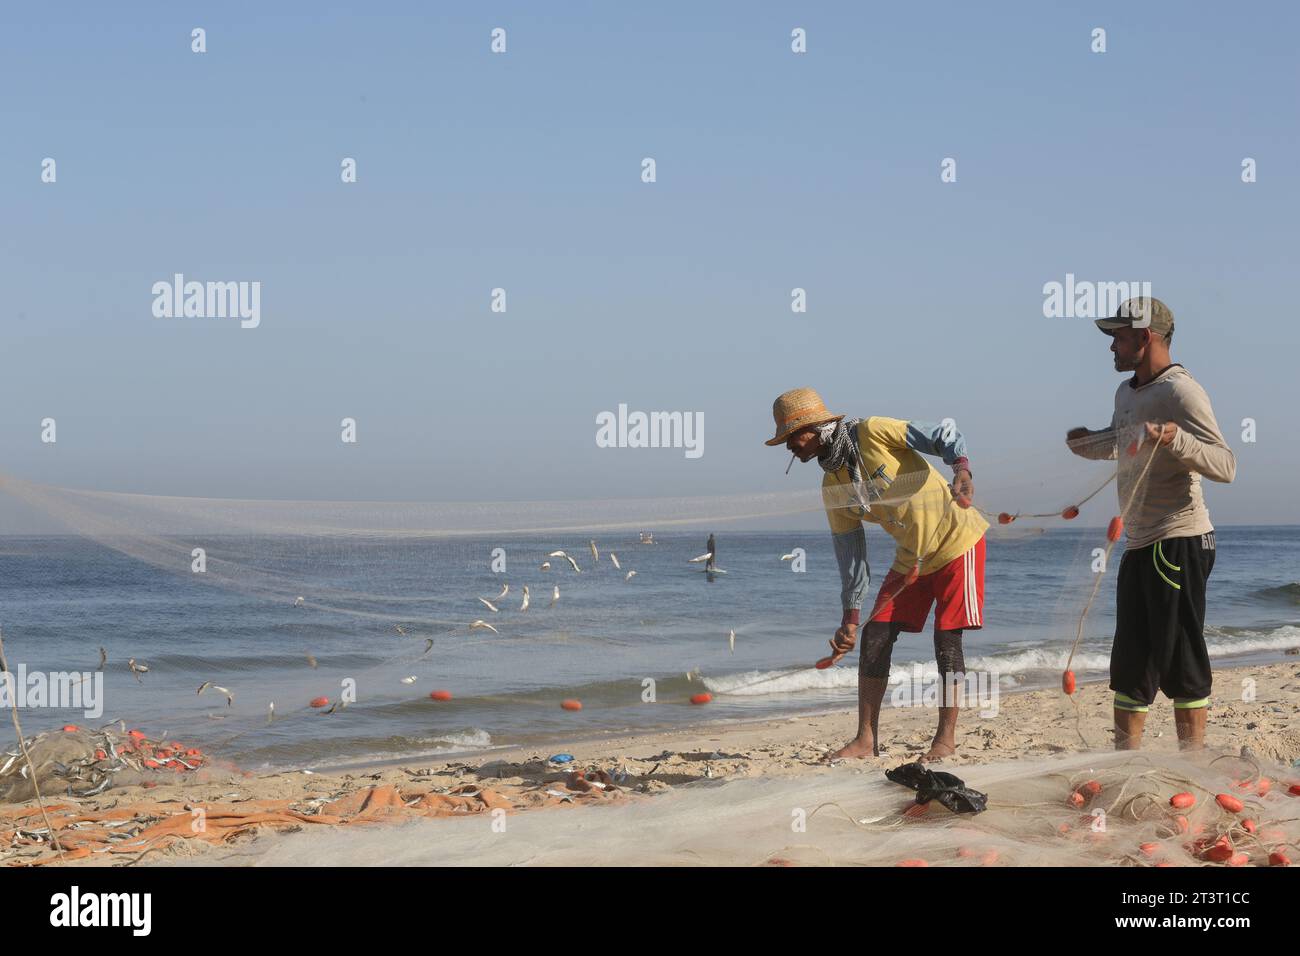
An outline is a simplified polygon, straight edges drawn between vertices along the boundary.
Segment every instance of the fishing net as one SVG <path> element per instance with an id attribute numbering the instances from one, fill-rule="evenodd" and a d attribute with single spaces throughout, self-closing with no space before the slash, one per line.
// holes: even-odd
<path id="1" fill-rule="evenodd" d="M 911 791 L 877 772 L 830 771 L 789 778 L 749 778 L 625 802 L 588 813 L 526 814 L 511 818 L 504 832 L 485 840 L 483 823 L 474 820 L 440 821 L 435 833 L 418 821 L 391 833 L 327 831 L 264 839 L 257 858 L 262 865 L 316 865 L 343 858 L 355 865 L 643 865 L 1104 866 L 1280 865 L 1296 858 L 1300 827 L 1300 798 L 1290 795 L 1273 774 L 1281 771 L 1247 758 L 1111 752 L 961 767 L 963 781 L 989 797 L 985 811 L 954 813 L 935 800 L 918 806 Z M 1194 803 L 1177 809 L 1169 802 L 1180 794 Z"/>
<path id="2" fill-rule="evenodd" d="M 337 752 L 340 758 L 485 747 L 493 709 L 505 702 L 534 711 L 537 735 L 565 732 L 556 704 L 571 697 L 607 705 L 612 721 L 628 731 L 650 726 L 638 694 L 606 686 L 611 670 L 660 681 L 660 698 L 683 704 L 705 695 L 718 705 L 816 690 L 851 690 L 857 679 L 854 665 L 821 671 L 792 655 L 750 671 L 734 660 L 702 670 L 680 642 L 631 638 L 598 603 L 611 597 L 634 609 L 654 587 L 670 595 L 697 555 L 640 545 L 640 532 L 740 528 L 757 521 L 822 523 L 826 508 L 858 507 L 856 489 L 837 499 L 804 478 L 794 491 L 676 498 L 464 503 L 340 502 L 190 498 L 62 488 L 0 475 L 0 490 L 130 563 L 113 567 L 124 588 L 154 589 L 155 578 L 131 576 L 130 567 L 156 568 L 181 586 L 176 613 L 197 605 L 204 613 L 177 619 L 167 607 L 149 607 L 155 632 L 174 624 L 198 649 L 147 657 L 131 648 L 129 635 L 106 633 L 90 620 L 77 623 L 84 657 L 46 663 L 83 670 L 108 657 L 109 712 L 102 717 L 134 725 L 146 704 L 153 734 L 204 738 L 207 751 L 273 766 L 324 756 L 288 732 L 295 722 L 346 714 L 354 741 Z M 1029 547 L 1058 528 L 1080 528 L 1043 573 L 1059 581 L 1057 606 L 1025 608 L 1025 622 L 1052 637 L 1046 648 L 1033 649 L 1044 671 L 1101 672 L 1106 664 L 1100 652 L 1071 659 L 1085 635 L 1102 642 L 1110 635 L 1087 625 L 1117 540 L 1114 497 L 1105 493 L 1117 474 L 1116 461 L 1076 459 L 1063 449 L 1034 472 L 981 480 L 975 503 L 957 502 L 947 488 L 904 474 L 872 502 L 897 507 L 897 520 L 971 507 L 989 518 L 990 569 L 1001 549 Z M 419 720 L 433 692 L 455 697 L 459 722 L 417 741 L 395 729 Z M 265 609 L 265 633 L 225 638 L 220 621 L 249 602 Z M 1126 483 L 1129 510 L 1140 502 L 1144 454 L 1120 455 L 1118 470 L 1137 468 L 1139 477 Z M 20 651 L 36 656 L 11 627 L 5 635 Z M 451 671 L 460 674 L 455 689 L 435 682 Z M 876 538 L 878 583 L 881 553 L 893 543 Z M 967 652 L 968 670 L 990 664 Z M 808 533 L 829 551 L 829 534 Z M 780 588 L 788 578 L 776 576 L 761 585 Z"/>

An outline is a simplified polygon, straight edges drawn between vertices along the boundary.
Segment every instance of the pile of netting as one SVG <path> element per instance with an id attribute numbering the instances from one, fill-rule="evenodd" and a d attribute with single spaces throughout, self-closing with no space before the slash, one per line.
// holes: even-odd
<path id="1" fill-rule="evenodd" d="M 988 794 L 986 811 L 956 814 L 934 801 L 918 805 L 914 794 L 877 771 L 841 770 L 791 779 L 749 778 L 669 794 L 585 814 L 524 814 L 511 819 L 508 839 L 485 841 L 475 824 L 453 820 L 425 840 L 417 828 L 390 835 L 324 831 L 273 840 L 259 850 L 264 865 L 311 865 L 341 857 L 356 865 L 698 865 L 777 866 L 836 865 L 980 867 L 997 866 L 1280 866 L 1296 860 L 1300 838 L 1300 787 L 1289 789 L 1282 769 L 1263 766 L 1248 758 L 1134 753 L 1093 753 L 959 768 L 965 783 Z"/>

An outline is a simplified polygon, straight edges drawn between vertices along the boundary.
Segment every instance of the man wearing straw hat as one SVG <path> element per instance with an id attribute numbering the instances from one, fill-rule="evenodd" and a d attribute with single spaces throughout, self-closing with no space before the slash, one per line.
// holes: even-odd
<path id="1" fill-rule="evenodd" d="M 773 407 L 776 431 L 768 446 L 783 445 L 803 463 L 816 459 L 824 471 L 823 494 L 842 583 L 842 620 L 831 642 L 833 664 L 856 647 L 861 606 L 869 578 L 863 522 L 877 524 L 897 541 L 896 554 L 865 627 L 859 663 L 859 723 L 856 737 L 829 758 L 878 756 L 879 752 L 878 719 L 889 677 L 892 647 L 901 632 L 920 632 L 935 605 L 934 650 L 944 692 L 936 733 L 924 761 L 935 761 L 954 753 L 958 705 L 954 689 L 965 673 L 962 645 L 963 630 L 982 628 L 985 520 L 969 506 L 974 489 L 963 437 L 950 421 L 939 425 L 879 417 L 860 419 L 831 414 L 813 389 L 795 389 L 778 396 Z M 940 456 L 955 473 L 950 487 L 921 454 Z"/>
<path id="2" fill-rule="evenodd" d="M 1157 298 L 1139 297 L 1122 302 L 1115 316 L 1094 321 L 1110 337 L 1115 371 L 1135 373 L 1117 388 L 1111 425 L 1103 430 L 1070 429 L 1066 443 L 1077 456 L 1099 460 L 1118 459 L 1117 482 L 1127 541 L 1117 580 L 1117 616 L 1110 667 L 1116 749 L 1138 749 L 1149 707 L 1159 690 L 1174 701 L 1175 728 L 1181 750 L 1202 748 L 1213 675 L 1203 633 L 1207 584 L 1216 553 L 1214 530 L 1203 498 L 1201 478 L 1227 483 L 1235 478 L 1236 460 L 1219 430 L 1207 393 L 1182 366 L 1169 358 L 1175 319 L 1167 306 Z"/>

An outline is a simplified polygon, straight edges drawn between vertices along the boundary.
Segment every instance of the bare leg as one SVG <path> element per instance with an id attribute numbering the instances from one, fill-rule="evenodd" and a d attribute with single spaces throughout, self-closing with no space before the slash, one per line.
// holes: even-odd
<path id="1" fill-rule="evenodd" d="M 857 734 L 853 740 L 830 755 L 828 759 L 859 758 L 879 755 L 878 730 L 879 716 L 888 683 L 888 675 L 893 644 L 901 630 L 901 625 L 888 622 L 869 622 L 864 629 L 859 661 L 859 717 Z"/>
<path id="2" fill-rule="evenodd" d="M 1113 712 L 1115 729 L 1115 738 L 1114 745 L 1116 750 L 1135 750 L 1140 748 L 1142 734 L 1146 717 L 1146 712 L 1129 711 L 1115 708 Z"/>
<path id="3" fill-rule="evenodd" d="M 1175 708 L 1174 712 L 1176 728 L 1180 750 L 1196 750 L 1203 749 L 1207 714 L 1207 707 L 1197 708 Z"/>
<path id="4" fill-rule="evenodd" d="M 956 693 L 960 676 L 965 674 L 961 645 L 962 630 L 944 631 L 936 627 L 934 634 L 936 660 L 943 688 L 943 696 L 939 709 L 938 725 L 929 751 L 920 758 L 921 762 L 932 762 L 954 755 L 956 748 L 955 735 L 959 712 Z"/>

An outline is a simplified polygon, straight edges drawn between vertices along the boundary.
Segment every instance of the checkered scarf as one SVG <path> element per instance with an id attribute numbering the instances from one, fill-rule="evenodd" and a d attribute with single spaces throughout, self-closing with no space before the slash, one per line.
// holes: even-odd
<path id="1" fill-rule="evenodd" d="M 834 473 L 842 468 L 847 469 L 854 498 L 863 509 L 870 510 L 863 492 L 863 477 L 861 473 L 857 428 L 861 418 L 844 418 L 837 422 L 827 423 L 817 427 L 821 445 L 817 458 L 820 465 L 827 473 Z"/>

